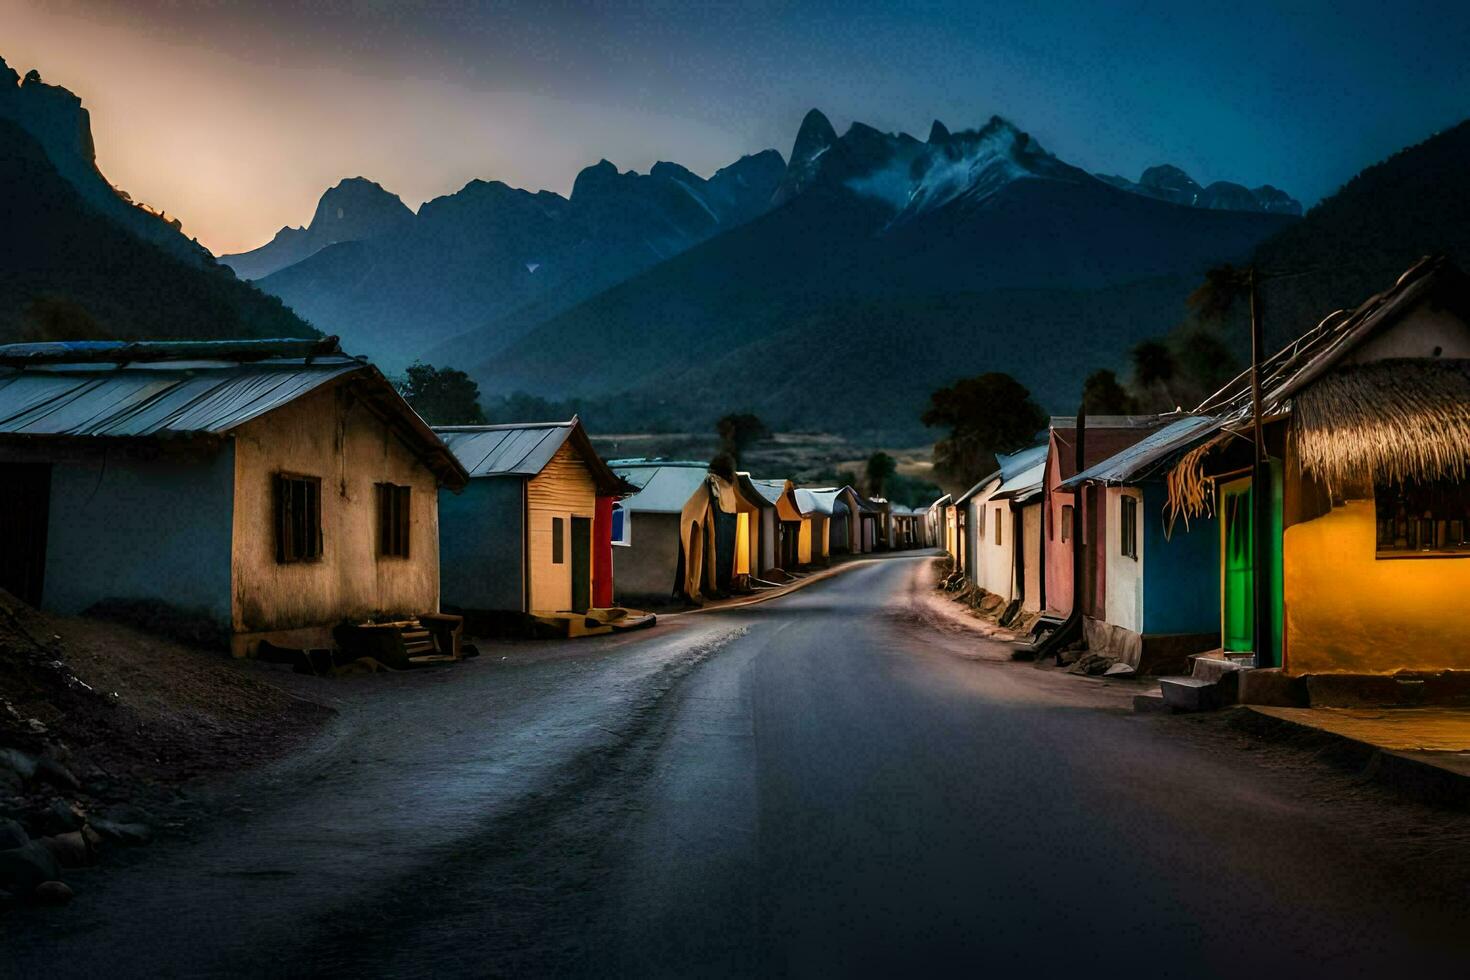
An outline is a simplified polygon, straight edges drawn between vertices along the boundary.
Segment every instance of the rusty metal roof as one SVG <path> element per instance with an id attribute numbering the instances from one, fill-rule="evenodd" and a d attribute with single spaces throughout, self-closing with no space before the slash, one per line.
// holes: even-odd
<path id="1" fill-rule="evenodd" d="M 341 353 L 333 337 L 320 341 L 142 342 L 47 343 L 0 346 L 0 435 L 19 438 L 154 438 L 220 436 L 328 384 L 349 380 L 411 444 L 447 485 L 462 486 L 465 474 L 440 440 L 368 361 Z"/>

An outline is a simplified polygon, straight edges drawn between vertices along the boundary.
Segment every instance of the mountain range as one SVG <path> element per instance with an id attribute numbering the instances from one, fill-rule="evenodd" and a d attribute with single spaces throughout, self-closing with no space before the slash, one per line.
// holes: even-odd
<path id="1" fill-rule="evenodd" d="M 674 163 L 658 162 L 648 174 L 620 171 L 606 159 L 579 172 L 569 196 L 516 189 L 498 181 L 474 180 L 455 193 L 430 200 L 415 213 L 380 185 L 362 178 L 347 179 L 324 193 L 309 226 L 282 229 L 266 246 L 220 259 L 327 331 L 340 333 L 350 344 L 397 370 L 456 334 L 532 309 L 548 316 L 764 212 L 786 167 L 778 152 L 770 151 L 745 157 L 705 179 Z M 509 321 L 497 327 L 497 335 L 512 340 L 515 327 Z"/>
<path id="2" fill-rule="evenodd" d="M 916 420 L 931 390 L 960 376 L 992 369 L 1013 373 L 1051 410 L 1070 409 L 1087 372 L 1122 360 L 1135 341 L 1168 329 L 1184 312 L 1183 298 L 1211 265 L 1247 257 L 1259 242 L 1298 219 L 1255 204 L 1244 210 L 1178 203 L 1116 186 L 1056 157 L 1013 123 L 996 116 L 979 128 L 953 132 L 936 122 L 925 141 L 855 123 L 840 137 L 820 111 L 804 119 L 769 211 L 553 316 L 516 324 L 508 344 L 501 323 L 490 324 L 428 351 L 426 361 L 467 365 L 488 392 L 528 391 L 601 407 L 624 425 L 661 425 L 750 409 L 780 428 L 838 427 L 893 438 L 923 437 Z"/>
<path id="3" fill-rule="evenodd" d="M 314 330 L 279 301 L 241 282 L 165 215 L 137 204 L 110 184 L 96 166 L 89 116 L 75 95 L 30 73 L 23 80 L 0 58 L 0 288 L 0 341 L 64 339 L 214 338 L 312 336 Z"/>
<path id="4" fill-rule="evenodd" d="M 1083 377 L 1097 367 L 1125 368 L 1130 347 L 1183 321 L 1187 297 L 1208 267 L 1251 260 L 1269 272 L 1291 273 L 1264 287 L 1268 339 L 1275 344 L 1380 289 L 1421 254 L 1437 250 L 1470 264 L 1470 122 L 1446 131 L 1367 169 L 1308 213 L 1277 188 L 1218 182 L 1204 187 L 1173 166 L 1151 167 L 1136 181 L 1088 172 L 1051 154 L 1021 128 L 1002 118 L 956 132 L 936 122 L 924 141 L 855 123 L 841 135 L 815 110 L 804 119 L 787 160 L 774 150 L 743 158 L 706 180 L 671 162 L 639 175 L 602 162 L 583 171 L 567 197 L 479 180 L 413 211 L 389 191 L 364 178 L 349 178 L 325 192 L 307 226 L 283 230 L 266 246 L 217 262 L 163 213 L 132 202 L 97 170 L 87 113 L 76 96 L 31 74 L 23 80 L 0 60 L 0 326 L 0 338 L 306 336 L 316 327 L 342 332 L 347 346 L 398 367 L 413 358 L 469 369 L 491 399 L 524 390 L 596 416 L 599 429 L 702 430 L 727 410 L 754 410 L 774 427 L 922 439 L 915 419 L 932 389 L 967 374 L 999 369 L 1018 376 L 1050 411 L 1072 411 Z"/>

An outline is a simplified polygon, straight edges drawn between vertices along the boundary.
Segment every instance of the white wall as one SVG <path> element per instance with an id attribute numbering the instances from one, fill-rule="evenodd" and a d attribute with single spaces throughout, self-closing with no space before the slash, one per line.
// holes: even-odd
<path id="1" fill-rule="evenodd" d="M 1106 522 L 1107 540 L 1102 543 L 1106 550 L 1105 610 L 1107 623 L 1140 634 L 1143 630 L 1143 566 L 1145 559 L 1142 523 L 1146 518 L 1141 491 L 1135 488 L 1106 487 Z M 1122 554 L 1122 503 L 1125 497 L 1136 501 L 1138 525 L 1135 529 L 1138 556 L 1135 560 Z"/>

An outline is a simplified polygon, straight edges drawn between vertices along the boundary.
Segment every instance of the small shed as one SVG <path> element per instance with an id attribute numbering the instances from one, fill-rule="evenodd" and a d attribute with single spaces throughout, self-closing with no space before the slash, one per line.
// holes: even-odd
<path id="1" fill-rule="evenodd" d="M 751 479 L 751 485 L 773 506 L 775 529 L 773 544 L 775 559 L 772 566 L 788 573 L 798 569 L 801 563 L 800 556 L 801 533 L 804 517 L 795 495 L 795 487 L 792 481 L 785 479 Z"/>
<path id="2" fill-rule="evenodd" d="M 687 504 L 704 486 L 708 473 L 707 463 L 640 458 L 612 460 L 608 465 L 635 490 L 614 507 L 613 555 L 619 601 L 664 601 L 683 592 L 681 516 Z"/>
<path id="3" fill-rule="evenodd" d="M 566 421 L 434 428 L 469 474 L 469 484 L 461 493 L 440 493 L 440 547 L 444 601 L 467 612 L 541 615 L 577 613 L 611 605 L 614 589 L 611 549 L 613 503 L 635 489 L 619 477 L 597 455 L 579 418 Z"/>
<path id="4" fill-rule="evenodd" d="M 70 615 L 108 601 L 162 603 L 217 629 L 236 655 L 251 655 L 263 640 L 290 647 L 331 647 L 335 625 L 439 612 L 439 490 L 461 489 L 468 479 L 464 467 L 371 363 L 342 353 L 335 338 L 320 340 L 42 343 L 0 347 L 0 586 L 36 605 Z"/>

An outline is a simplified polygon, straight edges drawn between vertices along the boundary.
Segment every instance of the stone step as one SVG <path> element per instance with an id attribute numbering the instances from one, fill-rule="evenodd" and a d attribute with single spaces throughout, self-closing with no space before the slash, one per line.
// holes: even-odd
<path id="1" fill-rule="evenodd" d="M 1217 710 L 1225 704 L 1220 687 L 1216 682 L 1192 677 L 1166 677 L 1159 680 L 1160 690 L 1165 705 L 1172 710 L 1179 712 L 1193 712 Z"/>
<path id="2" fill-rule="evenodd" d="M 1133 710 L 1137 713 L 1157 713 L 1169 711 L 1168 706 L 1165 702 L 1162 694 L 1146 694 L 1142 695 L 1135 695 L 1133 699 Z"/>
<path id="3" fill-rule="evenodd" d="M 1218 681 L 1227 674 L 1247 669 L 1232 660 L 1201 655 L 1193 658 L 1192 662 L 1191 677 L 1212 682 Z"/>

